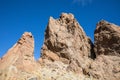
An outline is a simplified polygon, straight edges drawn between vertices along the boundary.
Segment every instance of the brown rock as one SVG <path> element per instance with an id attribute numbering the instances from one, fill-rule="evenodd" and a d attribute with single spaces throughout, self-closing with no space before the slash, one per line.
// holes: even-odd
<path id="1" fill-rule="evenodd" d="M 53 53 L 54 52 L 49 51 L 45 51 L 47 52 L 44 52 L 44 57 L 41 58 L 48 57 L 48 59 L 52 60 L 52 61 L 56 60 L 55 61 L 59 60 L 59 56 L 58 55 Z"/>
<path id="2" fill-rule="evenodd" d="M 44 44 L 42 48 L 42 56 L 40 56 L 44 59 L 52 59 L 50 60 L 54 61 L 58 60 L 68 64 L 73 64 L 73 63 L 78 66 L 79 66 L 80 68 L 83 63 L 82 63 L 84 57 L 88 57 L 85 59 L 87 59 L 93 55 L 95 55 L 91 53 L 92 48 L 92 44 L 90 40 L 86 35 L 82 28 L 79 24 L 75 19 L 73 15 L 72 14 L 62 13 L 59 19 L 56 19 L 56 20 L 51 17 L 50 17 L 45 34 L 45 39 Z M 81 58 L 82 61 L 80 61 Z M 76 68 L 75 71 L 77 71 Z M 51 56 L 52 55 L 54 56 Z"/>
<path id="3" fill-rule="evenodd" d="M 97 27 L 95 31 L 95 51 L 96 55 L 104 54 L 107 55 L 111 55 L 120 56 L 120 27 L 114 24 L 109 23 L 103 20 L 101 21 L 97 24 Z"/>
<path id="4" fill-rule="evenodd" d="M 15 65 L 19 67 L 20 68 L 25 67 L 27 65 L 33 64 L 31 63 L 34 62 L 33 52 L 34 48 L 34 41 L 33 37 L 31 33 L 25 32 L 22 37 L 21 39 L 20 37 L 20 40 L 7 52 L 5 56 L 2 57 L 1 63 L 2 65 L 1 64 L 0 69 L 6 68 L 10 65 Z"/>
<path id="5" fill-rule="evenodd" d="M 6 80 L 7 80 L 7 77 L 15 77 L 15 78 L 21 75 L 24 75 L 20 72 L 30 73 L 35 70 L 36 64 L 34 60 L 33 54 L 34 50 L 33 52 L 34 48 L 34 41 L 33 37 L 31 33 L 25 32 L 16 44 L 10 49 L 8 51 L 2 58 L 0 61 L 0 68 L 1 74 L 3 71 L 3 75 L 6 75 Z M 10 79 L 13 80 L 13 78 Z M 0 80 L 2 80 L 1 78 Z"/>
<path id="6" fill-rule="evenodd" d="M 96 60 L 91 64 L 89 75 L 94 77 L 95 78 L 97 79 L 95 80 L 119 80 L 120 78 L 120 57 L 115 56 L 111 56 L 102 55 L 98 56 Z"/>
<path id="7" fill-rule="evenodd" d="M 98 80 L 119 80 L 120 78 L 120 27 L 114 24 L 109 23 L 103 20 L 101 21 L 97 24 L 97 26 L 95 32 L 95 47 L 94 49 L 97 56 L 97 58 L 93 62 L 90 67 L 89 71 L 89 75 L 97 79 Z"/>
<path id="8" fill-rule="evenodd" d="M 93 49 L 94 46 L 91 41 L 86 35 L 82 28 L 78 23 L 72 14 L 62 13 L 59 19 L 54 19 L 50 17 L 45 34 L 45 39 L 44 44 L 41 51 L 42 54 L 40 59 L 36 62 L 34 59 L 33 55 L 34 51 L 34 41 L 33 37 L 31 33 L 25 32 L 16 44 L 1 58 L 0 59 L 0 80 L 119 80 L 120 78 L 120 28 L 113 24 L 103 21 L 99 22 L 95 31 L 95 48 Z M 95 54 L 96 52 L 97 58 L 95 58 Z M 94 52 L 95 49 L 95 53 Z"/>

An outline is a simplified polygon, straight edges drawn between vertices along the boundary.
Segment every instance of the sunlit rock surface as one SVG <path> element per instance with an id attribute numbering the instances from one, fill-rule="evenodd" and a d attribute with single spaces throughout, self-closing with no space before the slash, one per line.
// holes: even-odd
<path id="1" fill-rule="evenodd" d="M 86 35 L 84 31 L 75 18 L 73 14 L 69 13 L 62 13 L 58 19 L 53 19 L 55 18 L 50 17 L 45 33 L 45 37 L 43 45 L 41 51 L 41 56 L 37 62 L 34 58 L 34 40 L 33 35 L 29 32 L 25 32 L 22 36 L 13 47 L 9 49 L 5 55 L 1 58 L 0 59 L 0 80 L 119 80 L 120 78 L 120 27 L 116 25 L 103 20 L 98 23 L 95 32 L 94 37 L 95 35 L 95 40 L 94 45 L 91 41 L 90 38 Z"/>

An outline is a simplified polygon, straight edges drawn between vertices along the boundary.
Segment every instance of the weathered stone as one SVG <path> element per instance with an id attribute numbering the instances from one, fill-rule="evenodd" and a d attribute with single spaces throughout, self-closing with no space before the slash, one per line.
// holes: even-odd
<path id="1" fill-rule="evenodd" d="M 90 75 L 97 79 L 98 80 L 119 80 L 120 78 L 120 27 L 114 24 L 108 23 L 107 21 L 101 20 L 103 21 L 100 21 L 97 25 L 95 32 L 95 45 L 94 49 L 97 56 L 98 57 L 94 60 L 96 61 L 93 61 L 90 67 L 89 75 Z"/>
<path id="2" fill-rule="evenodd" d="M 1 58 L 0 59 L 0 80 L 119 80 L 120 78 L 120 28 L 113 24 L 103 21 L 99 22 L 95 31 L 95 45 L 92 44 L 91 40 L 87 37 L 82 28 L 78 23 L 72 14 L 62 13 L 59 19 L 54 19 L 50 17 L 45 34 L 45 39 L 41 52 L 42 53 L 41 58 L 37 61 L 35 61 L 33 56 L 34 50 L 34 41 L 33 37 L 31 33 L 25 32 L 23 35 L 15 45 Z M 94 52 L 95 49 L 95 54 Z M 97 54 L 97 59 L 96 57 Z"/>
<path id="3" fill-rule="evenodd" d="M 120 78 L 120 57 L 114 56 L 113 56 L 102 55 L 98 56 L 96 60 L 91 64 L 90 68 L 89 75 L 94 76 L 92 77 L 96 78 L 96 80 L 119 80 Z"/>
<path id="4" fill-rule="evenodd" d="M 103 20 L 101 21 L 97 24 L 97 27 L 95 31 L 95 51 L 96 55 L 104 54 L 107 55 L 111 55 L 120 56 L 120 27 L 114 24 L 109 23 L 106 21 Z"/>
<path id="5" fill-rule="evenodd" d="M 56 19 L 56 20 L 51 17 L 50 16 L 49 22 L 47 26 L 46 32 L 45 35 L 45 39 L 44 44 L 42 48 L 42 56 L 40 56 L 44 59 L 51 59 L 53 61 L 59 60 L 60 61 L 65 62 L 63 63 L 73 64 L 73 63 L 78 66 L 79 66 L 80 68 L 83 63 L 81 62 L 85 60 L 81 57 L 87 57 L 86 59 L 92 55 L 95 55 L 91 53 L 92 48 L 92 44 L 90 40 L 86 35 L 82 28 L 79 24 L 75 19 L 73 15 L 72 14 L 62 13 L 59 19 Z M 54 56 L 51 57 L 51 55 L 53 55 L 54 53 Z M 75 71 L 78 71 L 76 68 Z M 79 60 L 81 59 L 82 61 Z"/>
<path id="6" fill-rule="evenodd" d="M 6 77 L 6 80 L 7 80 L 7 78 L 11 77 L 11 80 L 13 80 L 13 78 L 17 78 L 18 76 L 19 75 L 19 76 L 23 74 L 21 72 L 30 73 L 35 70 L 36 64 L 34 60 L 33 51 L 34 53 L 34 41 L 33 37 L 31 33 L 25 32 L 16 44 L 9 50 L 8 51 L 2 58 L 0 61 L 0 71 L 3 72 L 3 76 L 5 73 Z M 19 74 L 20 72 L 21 74 Z M 2 78 L 1 76 L 0 78 Z"/>

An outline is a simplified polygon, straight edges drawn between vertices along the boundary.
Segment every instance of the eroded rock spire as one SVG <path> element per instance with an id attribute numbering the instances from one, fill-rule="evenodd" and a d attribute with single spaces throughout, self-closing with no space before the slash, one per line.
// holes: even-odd
<path id="1" fill-rule="evenodd" d="M 31 33 L 27 32 L 25 32 L 15 45 L 10 49 L 8 51 L 2 58 L 0 61 L 0 73 L 2 77 L 0 77 L 0 80 L 6 80 L 11 79 L 9 80 L 18 79 L 22 79 L 22 77 L 19 77 L 26 74 L 27 77 L 29 75 L 26 73 L 30 73 L 29 74 L 33 71 L 35 71 L 36 63 L 35 63 L 33 54 L 34 52 L 34 39 Z M 24 78 L 25 80 L 25 77 Z"/>
<path id="2" fill-rule="evenodd" d="M 51 17 L 50 17 L 45 34 L 45 38 L 43 46 L 41 52 L 41 57 L 39 61 L 35 61 L 33 56 L 34 50 L 34 39 L 31 33 L 27 32 L 25 32 L 15 45 L 1 58 L 0 59 L 0 80 L 119 80 L 120 78 L 120 28 L 116 25 L 109 23 L 105 21 L 100 21 L 97 25 L 95 32 L 95 42 L 93 45 L 89 37 L 88 38 L 82 28 L 76 20 L 72 14 L 62 13 L 59 19 L 55 19 Z M 95 58 L 96 54 L 98 56 Z M 94 52 L 95 49 L 95 54 Z"/>
<path id="3" fill-rule="evenodd" d="M 46 59 L 48 59 L 54 61 L 62 61 L 64 63 L 72 65 L 70 67 L 75 69 L 72 70 L 76 71 L 80 71 L 76 69 L 79 67 L 83 67 L 82 65 L 82 63 L 83 65 L 84 63 L 86 67 L 87 62 L 86 65 L 84 62 L 84 60 L 87 60 L 89 56 L 90 58 L 92 54 L 93 55 L 91 52 L 92 47 L 91 44 L 92 44 L 90 40 L 86 35 L 82 28 L 76 20 L 72 14 L 63 13 L 61 14 L 59 19 L 54 19 L 51 17 L 50 17 L 45 34 L 45 39 L 44 44 L 42 48 L 42 56 L 41 56 L 43 60 Z M 72 66 L 76 66 L 76 68 L 74 67 Z M 82 59 L 85 58 L 87 59 Z"/>

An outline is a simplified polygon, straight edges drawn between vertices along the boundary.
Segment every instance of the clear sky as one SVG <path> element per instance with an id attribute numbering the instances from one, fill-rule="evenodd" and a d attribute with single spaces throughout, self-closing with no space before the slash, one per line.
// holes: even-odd
<path id="1" fill-rule="evenodd" d="M 55 18 L 58 18 L 61 13 L 64 12 L 69 13 L 73 13 L 75 17 L 83 28 L 88 36 L 94 41 L 94 32 L 96 25 L 96 23 L 102 19 L 106 20 L 115 24 L 120 25 L 120 0 L 0 0 L 0 57 L 2 57 L 7 51 L 7 50 L 13 46 L 25 31 L 32 32 L 33 36 L 34 34 L 35 42 L 35 58 L 38 59 L 40 55 L 40 49 L 43 43 L 44 37 L 44 32 L 46 28 L 46 26 L 48 22 L 49 17 L 52 16 Z"/>

